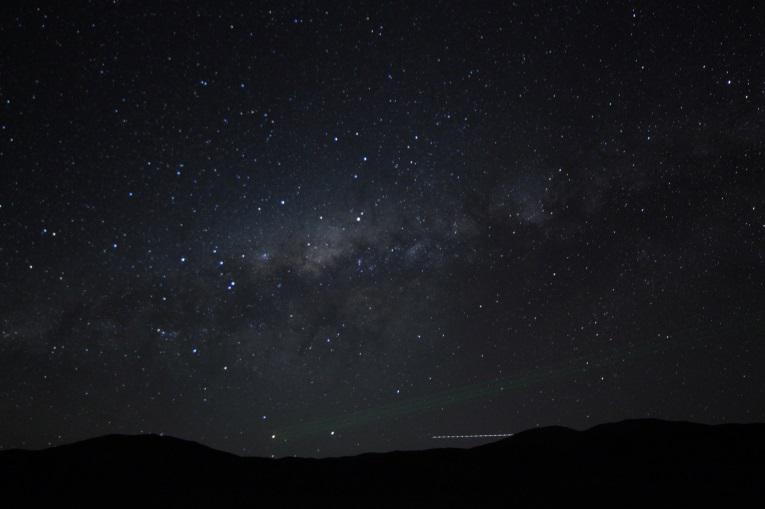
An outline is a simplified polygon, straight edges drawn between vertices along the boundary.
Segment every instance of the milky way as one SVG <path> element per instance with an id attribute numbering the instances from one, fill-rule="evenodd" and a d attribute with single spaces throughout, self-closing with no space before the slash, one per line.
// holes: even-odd
<path id="1" fill-rule="evenodd" d="M 0 447 L 44 447 L 108 433 L 164 432 L 242 454 L 319 456 L 434 446 L 432 436 L 493 435 L 553 424 L 582 427 L 619 419 L 645 416 L 713 422 L 764 420 L 765 350 L 762 340 L 765 126 L 761 6 L 618 2 L 472 6 L 456 3 L 273 4 L 142 5 L 128 1 L 87 6 L 2 8 L 0 69 Z"/>

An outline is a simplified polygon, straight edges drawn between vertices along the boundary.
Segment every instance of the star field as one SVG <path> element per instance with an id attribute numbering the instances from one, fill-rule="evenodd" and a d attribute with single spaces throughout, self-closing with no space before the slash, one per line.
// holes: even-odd
<path id="1" fill-rule="evenodd" d="M 118 1 L 2 7 L 0 69 L 0 447 L 44 447 L 108 433 L 166 433 L 242 454 L 320 456 L 441 446 L 432 436 L 509 434 L 540 425 L 586 426 L 624 418 L 653 417 L 713 422 L 765 420 L 763 321 L 765 108 L 763 8 L 753 3 L 584 2 L 413 3 L 409 2 L 145 4 Z"/>

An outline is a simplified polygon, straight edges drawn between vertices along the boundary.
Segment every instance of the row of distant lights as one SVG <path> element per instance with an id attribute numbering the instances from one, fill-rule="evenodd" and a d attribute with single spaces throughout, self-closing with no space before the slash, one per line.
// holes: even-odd
<path id="1" fill-rule="evenodd" d="M 435 435 L 431 437 L 434 439 L 451 439 L 472 438 L 487 438 L 508 437 L 514 435 L 511 433 L 507 434 L 485 434 L 463 435 Z"/>

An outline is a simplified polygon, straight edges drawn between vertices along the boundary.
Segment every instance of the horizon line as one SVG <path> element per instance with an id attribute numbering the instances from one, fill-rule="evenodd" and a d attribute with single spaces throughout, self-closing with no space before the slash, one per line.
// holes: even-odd
<path id="1" fill-rule="evenodd" d="M 443 439 L 466 438 L 477 438 L 500 437 L 506 437 L 513 436 L 513 433 L 504 433 L 502 434 L 484 434 L 462 435 L 434 435 L 430 438 L 435 439 Z"/>

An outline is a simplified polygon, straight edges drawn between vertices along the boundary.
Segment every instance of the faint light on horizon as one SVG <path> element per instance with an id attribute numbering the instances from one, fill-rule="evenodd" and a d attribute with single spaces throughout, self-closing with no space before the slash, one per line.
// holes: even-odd
<path id="1" fill-rule="evenodd" d="M 513 436 L 513 433 L 509 433 L 505 434 L 483 434 L 461 435 L 434 435 L 430 438 L 435 439 L 451 439 L 474 438 L 487 438 L 508 437 Z"/>

